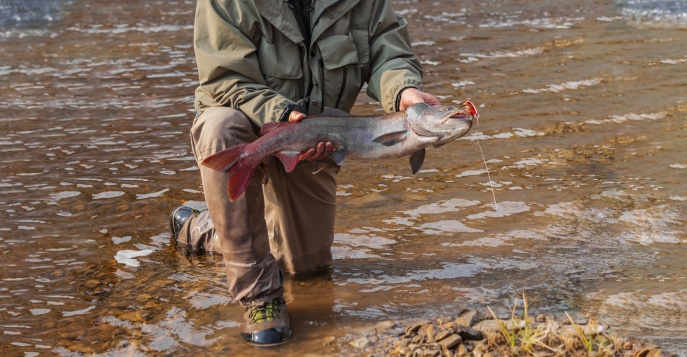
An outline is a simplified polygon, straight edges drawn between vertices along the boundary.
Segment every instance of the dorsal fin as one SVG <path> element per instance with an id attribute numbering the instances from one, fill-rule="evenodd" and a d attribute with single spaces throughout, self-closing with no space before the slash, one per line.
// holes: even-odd
<path id="1" fill-rule="evenodd" d="M 292 124 L 289 122 L 269 122 L 271 123 L 266 123 L 262 125 L 260 132 L 261 135 L 265 135 L 270 132 L 277 129 Z"/>

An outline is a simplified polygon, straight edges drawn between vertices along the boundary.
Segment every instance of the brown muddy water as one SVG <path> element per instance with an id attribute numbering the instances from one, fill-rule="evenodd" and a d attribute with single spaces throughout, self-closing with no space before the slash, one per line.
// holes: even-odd
<path id="1" fill-rule="evenodd" d="M 256 350 L 239 342 L 241 311 L 227 293 L 221 262 L 213 257 L 188 260 L 171 249 L 167 214 L 179 204 L 202 205 L 202 189 L 187 138 L 193 116 L 192 95 L 197 80 L 192 47 L 193 1 L 0 1 L 0 213 L 0 352 L 7 356 L 65 355 L 246 355 L 355 354 L 345 336 L 384 320 L 401 321 L 455 315 L 461 307 L 503 313 L 523 292 L 535 301 L 530 310 L 599 320 L 617 334 L 644 339 L 670 353 L 687 354 L 687 120 L 687 6 L 684 1 L 395 1 L 395 7 L 410 20 L 414 48 L 426 67 L 426 88 L 447 103 L 470 99 L 480 108 L 481 120 L 468 137 L 429 152 L 422 171 L 413 177 L 405 158 L 374 163 L 346 162 L 340 174 L 334 268 L 330 276 L 286 282 L 294 341 L 277 349 Z M 379 111 L 378 104 L 362 94 L 354 114 Z M 487 177 L 476 140 L 484 150 L 493 183 Z M 495 188 L 496 208 L 490 188 Z"/>

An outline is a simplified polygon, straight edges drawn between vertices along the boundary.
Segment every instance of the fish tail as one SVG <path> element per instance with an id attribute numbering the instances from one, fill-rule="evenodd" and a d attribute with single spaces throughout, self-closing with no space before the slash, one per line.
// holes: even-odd
<path id="1" fill-rule="evenodd" d="M 246 153 L 246 146 L 249 144 L 239 144 L 239 145 L 223 150 L 204 159 L 201 164 L 217 171 L 226 173 L 228 177 L 228 195 L 230 200 L 233 201 L 241 195 L 245 191 L 251 180 L 260 162 L 254 163 Z"/>

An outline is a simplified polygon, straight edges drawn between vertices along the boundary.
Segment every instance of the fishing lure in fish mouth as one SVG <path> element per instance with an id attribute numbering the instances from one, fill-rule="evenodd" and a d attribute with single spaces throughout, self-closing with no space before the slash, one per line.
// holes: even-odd
<path id="1" fill-rule="evenodd" d="M 472 102 L 468 100 L 466 100 L 462 105 L 462 107 L 466 107 L 469 112 L 475 119 L 479 119 L 479 115 L 476 109 L 476 108 Z"/>
<path id="2" fill-rule="evenodd" d="M 466 110 L 478 123 L 479 118 L 479 114 L 476 109 L 476 108 L 472 102 L 468 100 L 466 100 L 458 107 L 463 108 L 465 108 L 462 113 L 449 117 L 445 118 L 441 123 L 441 124 L 445 123 L 448 119 L 454 118 L 458 115 L 466 114 Z"/>

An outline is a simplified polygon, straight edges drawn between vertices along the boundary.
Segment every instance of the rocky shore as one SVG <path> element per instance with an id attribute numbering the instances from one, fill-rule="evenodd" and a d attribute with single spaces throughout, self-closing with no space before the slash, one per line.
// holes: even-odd
<path id="1" fill-rule="evenodd" d="M 572 319 L 558 320 L 553 316 L 544 314 L 533 317 L 499 319 L 470 310 L 463 310 L 455 317 L 441 317 L 431 320 L 407 322 L 384 321 L 365 331 L 348 335 L 339 342 L 344 350 L 354 355 L 367 356 L 439 357 L 470 356 L 607 356 L 630 357 L 657 357 L 662 355 L 660 348 L 612 335 L 606 326 L 591 323 L 577 324 Z"/>

